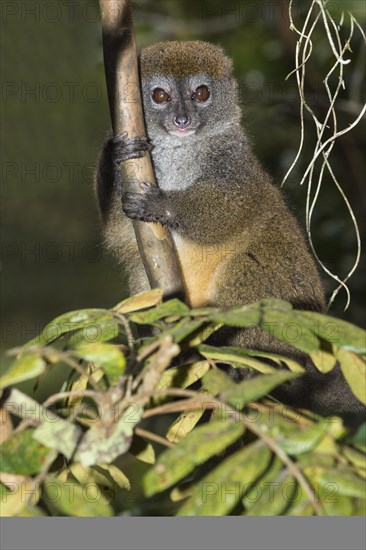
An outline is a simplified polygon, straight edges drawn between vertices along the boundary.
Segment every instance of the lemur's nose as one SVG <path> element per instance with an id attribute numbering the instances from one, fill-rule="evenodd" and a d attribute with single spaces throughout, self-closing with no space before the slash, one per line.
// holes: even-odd
<path id="1" fill-rule="evenodd" d="M 191 118 L 190 117 L 183 114 L 179 114 L 181 115 L 176 116 L 173 121 L 175 125 L 181 129 L 183 129 L 187 127 L 190 123 L 191 122 Z"/>

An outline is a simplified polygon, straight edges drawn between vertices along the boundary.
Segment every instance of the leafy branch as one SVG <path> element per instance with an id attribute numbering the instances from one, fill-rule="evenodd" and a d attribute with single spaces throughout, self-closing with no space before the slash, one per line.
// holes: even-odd
<path id="1" fill-rule="evenodd" d="M 294 360 L 268 352 L 230 347 L 217 348 L 205 342 L 210 335 L 224 325 L 240 327 L 256 325 L 289 344 L 288 326 L 298 325 L 300 337 L 292 345 L 313 358 L 315 366 L 323 372 L 329 372 L 339 360 L 342 371 L 359 398 L 365 402 L 365 331 L 335 317 L 295 310 L 286 301 L 263 301 L 227 311 L 210 308 L 194 310 L 176 299 L 162 302 L 162 292 L 157 290 L 132 297 L 109 309 L 75 311 L 61 316 L 49 323 L 37 338 L 10 353 L 17 355 L 0 380 L 3 389 L 2 417 L 7 429 L 1 452 L 0 486 L 6 502 L 3 513 L 7 515 L 39 515 L 46 510 L 49 515 L 96 515 L 168 513 L 182 515 L 270 514 L 349 515 L 361 512 L 364 501 L 365 453 L 364 426 L 355 433 L 337 417 L 323 419 L 310 412 L 286 407 L 270 396 L 277 386 L 302 376 L 303 368 Z M 65 384 L 41 404 L 12 385 L 41 377 L 41 386 L 55 363 L 65 367 Z M 252 377 L 235 384 L 218 366 L 223 364 L 250 369 Z M 136 324 L 155 328 L 149 338 L 131 339 Z M 89 502 L 84 492 L 90 485 L 101 495 L 97 501 Z M 337 503 L 326 500 L 329 484 L 337 488 Z M 29 489 L 29 498 L 21 500 L 17 488 Z M 49 496 L 53 487 L 61 494 L 57 502 Z M 138 487 L 138 496 L 131 500 L 131 487 Z M 70 499 L 71 488 L 75 493 L 72 505 Z"/>

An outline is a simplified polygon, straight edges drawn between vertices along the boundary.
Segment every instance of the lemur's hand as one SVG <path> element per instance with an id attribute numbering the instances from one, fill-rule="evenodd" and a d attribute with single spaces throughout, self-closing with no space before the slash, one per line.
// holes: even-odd
<path id="1" fill-rule="evenodd" d="M 148 141 L 148 139 L 144 136 L 139 137 L 127 138 L 127 132 L 123 132 L 113 137 L 108 140 L 107 145 L 111 152 L 114 164 L 118 165 L 124 161 L 143 157 L 146 153 L 152 149 L 152 145 Z"/>
<path id="2" fill-rule="evenodd" d="M 148 183 L 141 183 L 140 186 L 143 192 L 144 193 L 123 193 L 122 198 L 122 208 L 124 212 L 129 218 L 147 222 L 156 222 L 173 229 L 177 224 L 173 221 L 171 213 L 168 206 L 168 198 L 166 193 L 157 187 Z"/>

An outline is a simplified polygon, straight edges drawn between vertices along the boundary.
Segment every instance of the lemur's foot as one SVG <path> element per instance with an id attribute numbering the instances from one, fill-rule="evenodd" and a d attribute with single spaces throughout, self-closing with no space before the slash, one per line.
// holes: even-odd
<path id="1" fill-rule="evenodd" d="M 121 132 L 121 133 L 113 137 L 108 140 L 108 146 L 111 150 L 114 164 L 118 165 L 124 161 L 143 157 L 147 152 L 151 150 L 152 146 L 148 141 L 147 137 L 143 136 L 139 137 L 127 138 L 127 132 Z"/>

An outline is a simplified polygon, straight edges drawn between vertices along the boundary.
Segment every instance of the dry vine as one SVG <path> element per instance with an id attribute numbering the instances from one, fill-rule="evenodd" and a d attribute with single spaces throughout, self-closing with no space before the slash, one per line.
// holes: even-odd
<path id="1" fill-rule="evenodd" d="M 307 167 L 301 180 L 300 185 L 307 181 L 306 216 L 306 228 L 311 248 L 322 269 L 338 283 L 329 300 L 328 309 L 341 289 L 346 291 L 346 300 L 345 311 L 350 305 L 350 292 L 347 283 L 359 264 L 361 252 L 361 244 L 359 228 L 351 205 L 330 164 L 329 157 L 336 140 L 353 129 L 365 115 L 366 109 L 365 103 L 356 118 L 346 128 L 338 129 L 336 102 L 341 89 L 345 89 L 344 74 L 344 66 L 351 62 L 350 58 L 345 58 L 346 53 L 352 54 L 350 43 L 356 28 L 360 31 L 366 45 L 366 37 L 364 31 L 351 13 L 347 13 L 349 24 L 349 35 L 343 40 L 339 31 L 346 21 L 343 13 L 337 24 L 327 8 L 327 0 L 313 0 L 310 7 L 301 30 L 295 25 L 293 15 L 293 0 L 290 0 L 289 9 L 290 28 L 298 35 L 295 57 L 295 68 L 286 78 L 295 73 L 300 101 L 300 115 L 301 131 L 300 142 L 297 153 L 283 180 L 283 185 L 299 160 L 303 147 L 305 136 L 305 110 L 310 114 L 315 125 L 317 136 L 313 156 Z M 346 275 L 342 279 L 328 268 L 318 256 L 313 242 L 311 226 L 312 218 L 326 169 L 342 198 L 353 223 L 357 243 L 354 263 Z M 329 107 L 323 120 L 318 117 L 310 106 L 305 95 L 305 77 L 307 64 L 313 52 L 313 43 L 312 38 L 314 31 L 322 21 L 334 60 L 334 62 L 323 81 L 329 103 Z M 332 91 L 330 81 L 333 73 L 338 75 L 338 83 Z M 314 170 L 320 165 L 318 180 L 314 183 Z M 324 135 L 327 130 L 332 135 L 325 140 Z"/>

